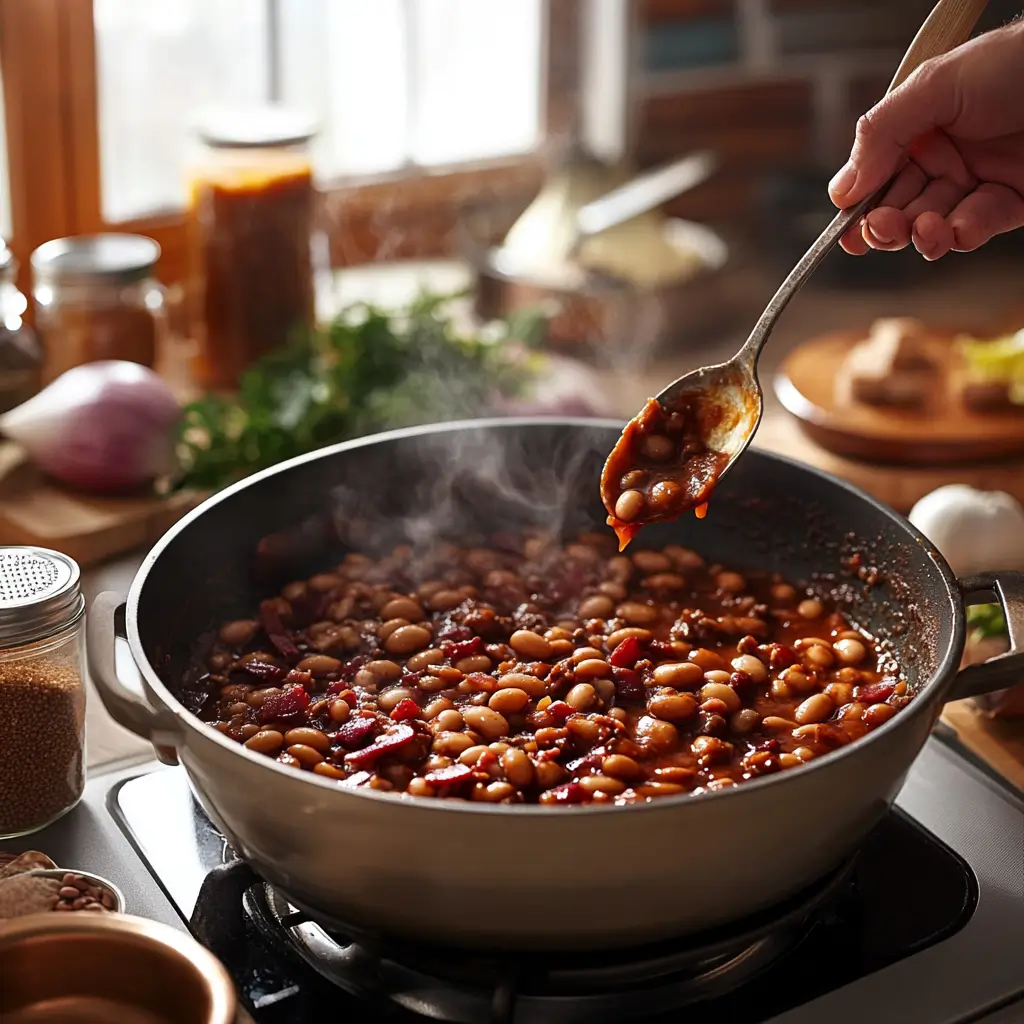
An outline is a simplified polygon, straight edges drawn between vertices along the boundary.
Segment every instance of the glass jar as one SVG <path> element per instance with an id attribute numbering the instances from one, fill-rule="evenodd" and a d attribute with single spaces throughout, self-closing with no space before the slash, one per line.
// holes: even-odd
<path id="1" fill-rule="evenodd" d="M 56 239 L 43 244 L 32 253 L 33 291 L 44 354 L 42 379 L 44 384 L 77 365 L 102 360 L 127 360 L 152 368 L 162 341 L 166 320 L 164 290 L 153 274 L 162 250 L 154 240 L 140 235 L 108 233 Z"/>
<path id="2" fill-rule="evenodd" d="M 18 406 L 39 391 L 41 377 L 42 351 L 34 331 L 23 319 L 27 306 L 27 300 L 16 284 L 18 265 L 7 245 L 0 240 L 0 414 Z"/>
<path id="3" fill-rule="evenodd" d="M 72 559 L 55 551 L 31 547 L 0 547 L 0 839 L 31 833 L 53 822 L 77 803 L 84 789 L 85 662 L 84 627 L 84 599 L 80 590 L 80 569 Z"/>
<path id="4" fill-rule="evenodd" d="M 200 123 L 199 133 L 202 149 L 189 170 L 188 249 L 188 288 L 192 311 L 192 333 L 197 349 L 192 373 L 197 384 L 213 389 L 234 389 L 246 368 L 259 357 L 287 342 L 294 333 L 313 322 L 315 294 L 312 251 L 316 201 L 309 145 L 316 131 L 307 117 L 278 107 L 210 115 Z"/>

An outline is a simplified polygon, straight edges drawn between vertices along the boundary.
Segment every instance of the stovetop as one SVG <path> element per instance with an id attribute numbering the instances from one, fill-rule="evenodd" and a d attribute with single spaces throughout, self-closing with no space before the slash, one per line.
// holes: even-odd
<path id="1" fill-rule="evenodd" d="M 873 832 L 857 860 L 828 883 L 793 901 L 783 930 L 757 920 L 685 943 L 614 954 L 496 961 L 475 954 L 428 950 L 414 955 L 347 936 L 329 936 L 256 878 L 231 852 L 193 800 L 183 770 L 147 765 L 90 780 L 82 805 L 41 834 L 2 844 L 0 848 L 41 849 L 63 865 L 93 870 L 117 882 L 125 892 L 128 912 L 189 928 L 226 963 L 256 1024 L 389 1021 L 405 1024 L 430 1018 L 522 1024 L 633 1021 L 660 1024 L 713 1020 L 731 1024 L 820 1024 L 1007 1023 L 1024 1019 L 1024 803 L 938 739 L 932 738 L 916 762 L 892 812 Z M 794 842 L 813 842 L 813 822 Z"/>

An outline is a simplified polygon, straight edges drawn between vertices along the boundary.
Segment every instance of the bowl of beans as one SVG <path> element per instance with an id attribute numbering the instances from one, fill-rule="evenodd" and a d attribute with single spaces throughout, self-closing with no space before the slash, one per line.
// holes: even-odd
<path id="1" fill-rule="evenodd" d="M 829 475 L 754 449 L 720 480 L 704 516 L 652 523 L 620 553 L 599 495 L 600 472 L 622 424 L 548 419 L 459 423 L 402 431 L 330 448 L 249 478 L 213 497 L 170 530 L 149 555 L 129 593 L 98 596 L 89 615 L 89 670 L 108 710 L 187 772 L 196 797 L 236 852 L 298 908 L 324 925 L 466 949 L 617 948 L 700 931 L 779 904 L 846 862 L 892 802 L 946 699 L 1006 686 L 1021 669 L 1021 653 L 958 672 L 965 634 L 964 600 L 999 601 L 1024 633 L 1024 578 L 1005 573 L 959 582 L 932 546 L 897 514 Z M 143 694 L 119 682 L 114 654 L 122 618 Z"/>

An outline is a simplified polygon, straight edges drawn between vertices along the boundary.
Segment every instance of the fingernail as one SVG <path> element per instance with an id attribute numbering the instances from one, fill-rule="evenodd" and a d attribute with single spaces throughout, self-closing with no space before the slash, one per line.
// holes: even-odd
<path id="1" fill-rule="evenodd" d="M 830 194 L 842 196 L 849 192 L 854 185 L 857 175 L 856 169 L 848 162 L 839 170 L 830 182 L 828 187 Z"/>
<path id="2" fill-rule="evenodd" d="M 885 236 L 877 231 L 872 227 L 869 224 L 866 229 L 875 241 L 882 245 L 892 244 L 894 238 Z"/>

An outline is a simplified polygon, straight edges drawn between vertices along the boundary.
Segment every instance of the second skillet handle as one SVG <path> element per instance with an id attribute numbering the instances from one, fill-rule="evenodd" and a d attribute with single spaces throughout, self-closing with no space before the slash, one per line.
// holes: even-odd
<path id="1" fill-rule="evenodd" d="M 966 605 L 999 601 L 1006 622 L 1010 648 L 1007 652 L 980 663 L 967 666 L 957 674 L 946 700 L 957 700 L 1002 690 L 1024 682 L 1024 573 L 1010 571 L 984 574 L 962 580 L 960 584 Z"/>

